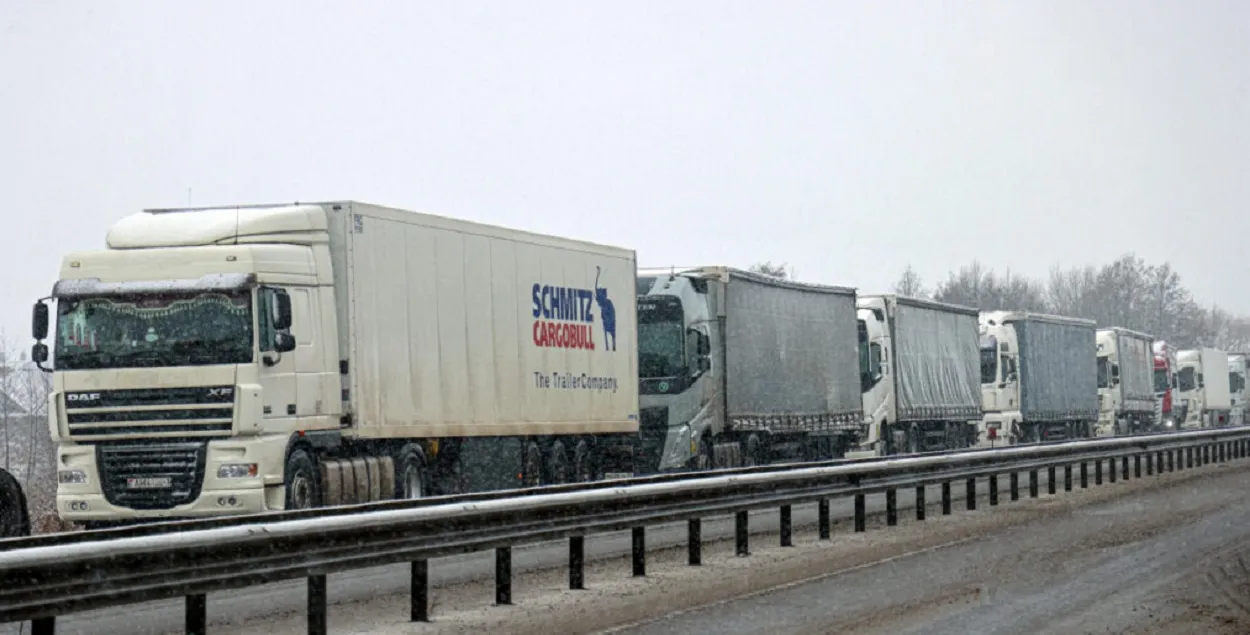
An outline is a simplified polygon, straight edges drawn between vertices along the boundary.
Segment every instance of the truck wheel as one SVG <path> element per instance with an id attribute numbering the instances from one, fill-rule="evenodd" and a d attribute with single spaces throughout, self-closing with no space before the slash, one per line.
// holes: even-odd
<path id="1" fill-rule="evenodd" d="M 744 467 L 753 467 L 761 464 L 761 442 L 758 434 L 750 434 L 745 443 L 743 461 Z"/>
<path id="2" fill-rule="evenodd" d="M 557 440 L 553 444 L 551 448 L 549 460 L 549 482 L 556 485 L 569 483 L 569 464 L 566 449 L 563 441 Z"/>
<path id="3" fill-rule="evenodd" d="M 0 471 L 0 538 L 10 538 L 23 537 L 31 535 L 31 527 L 24 497 L 20 485 L 15 478 L 6 472 Z"/>
<path id="4" fill-rule="evenodd" d="M 531 442 L 526 444 L 524 460 L 523 475 L 523 487 L 539 487 L 542 483 L 541 475 L 542 465 L 542 455 L 537 443 Z"/>
<path id="5" fill-rule="evenodd" d="M 423 498 L 426 490 L 425 465 L 424 454 L 415 447 L 407 447 L 402 451 L 396 464 L 396 491 L 395 498 L 403 500 L 413 500 Z"/>
<path id="6" fill-rule="evenodd" d="M 596 480 L 596 470 L 594 470 L 592 449 L 589 443 L 583 439 L 576 444 L 573 456 L 573 466 L 572 475 L 574 482 L 590 482 Z"/>
<path id="7" fill-rule="evenodd" d="M 708 437 L 705 435 L 700 437 L 698 444 L 698 453 L 693 460 L 693 467 L 695 471 L 708 471 L 714 468 L 714 451 L 713 446 Z"/>
<path id="8" fill-rule="evenodd" d="M 291 510 L 311 509 L 320 506 L 320 485 L 315 465 L 310 455 L 304 449 L 295 449 L 289 456 L 286 463 L 284 484 L 286 492 L 285 499 L 285 509 Z"/>

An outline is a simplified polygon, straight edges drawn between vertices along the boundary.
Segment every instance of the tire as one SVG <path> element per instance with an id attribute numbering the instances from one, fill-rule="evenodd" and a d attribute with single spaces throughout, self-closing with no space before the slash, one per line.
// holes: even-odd
<path id="1" fill-rule="evenodd" d="M 549 483 L 555 485 L 565 484 L 570 482 L 570 466 L 567 453 L 563 440 L 557 440 L 552 445 L 548 462 L 549 479 Z"/>
<path id="2" fill-rule="evenodd" d="M 396 486 L 395 498 L 399 500 L 416 500 L 424 497 L 429 490 L 427 475 L 426 464 L 423 451 L 418 447 L 406 446 L 401 452 L 395 464 L 396 473 L 395 488 Z"/>
<path id="3" fill-rule="evenodd" d="M 698 453 L 692 460 L 692 470 L 700 472 L 709 471 L 715 468 L 714 453 L 713 446 L 707 435 L 702 435 L 698 443 Z"/>
<path id="4" fill-rule="evenodd" d="M 743 450 L 743 459 L 744 467 L 753 467 L 760 464 L 761 446 L 762 444 L 757 434 L 750 434 L 745 442 L 745 446 Z"/>
<path id="5" fill-rule="evenodd" d="M 543 482 L 541 474 L 542 472 L 542 454 L 536 442 L 528 442 L 525 448 L 523 474 L 523 479 L 522 486 L 528 488 L 541 486 Z"/>
<path id="6" fill-rule="evenodd" d="M 596 480 L 596 475 L 597 471 L 594 465 L 594 459 L 592 449 L 589 443 L 585 440 L 579 440 L 576 445 L 573 455 L 572 474 L 572 480 L 577 483 L 590 482 Z"/>
<path id="7" fill-rule="evenodd" d="M 31 526 L 26 501 L 19 483 L 13 475 L 0 470 L 0 538 L 13 538 L 31 536 Z"/>
<path id="8" fill-rule="evenodd" d="M 321 489 L 315 462 L 307 451 L 303 449 L 294 449 L 288 457 L 284 476 L 285 494 L 285 510 L 311 509 L 321 506 Z"/>

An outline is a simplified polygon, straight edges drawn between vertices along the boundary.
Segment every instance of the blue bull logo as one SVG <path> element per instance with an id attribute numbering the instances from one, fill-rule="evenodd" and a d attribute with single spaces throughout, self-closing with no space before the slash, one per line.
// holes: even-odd
<path id="1" fill-rule="evenodd" d="M 609 297 L 607 288 L 599 286 L 602 268 L 596 266 L 596 277 L 593 290 L 568 287 L 559 287 L 534 283 L 532 288 L 533 314 L 535 321 L 533 327 L 533 338 L 535 345 L 543 347 L 590 350 L 596 350 L 594 326 L 594 308 L 596 304 L 601 318 L 604 350 L 616 351 L 616 320 L 614 304 Z"/>

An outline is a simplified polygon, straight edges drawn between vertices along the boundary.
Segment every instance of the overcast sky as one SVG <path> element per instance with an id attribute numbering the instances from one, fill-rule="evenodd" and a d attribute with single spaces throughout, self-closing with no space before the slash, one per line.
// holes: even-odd
<path id="1" fill-rule="evenodd" d="M 931 283 L 975 257 L 992 267 L 1042 276 L 1051 266 L 1105 262 L 1126 251 L 1173 263 L 1200 300 L 1249 313 L 1250 203 L 1250 1 L 771 2 L 418 2 L 0 0 L 0 190 L 8 204 L 0 219 L 0 325 L 24 346 L 29 343 L 29 304 L 51 289 L 63 251 L 101 247 L 109 224 L 144 207 L 354 199 L 634 248 L 642 265 L 790 262 L 801 278 L 885 292 L 908 262 Z"/>

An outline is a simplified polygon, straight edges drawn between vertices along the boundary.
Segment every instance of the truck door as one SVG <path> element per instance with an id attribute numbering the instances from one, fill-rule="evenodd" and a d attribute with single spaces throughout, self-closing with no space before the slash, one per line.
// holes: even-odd
<path id="1" fill-rule="evenodd" d="M 277 352 L 277 331 L 274 327 L 277 307 L 275 287 L 260 287 L 258 298 L 258 323 L 261 358 L 260 382 L 263 389 L 263 418 L 268 419 L 281 419 L 295 416 L 297 408 L 296 352 L 281 353 Z M 299 340 L 299 333 L 309 328 L 295 311 L 293 301 L 291 334 Z"/>
<path id="2" fill-rule="evenodd" d="M 325 394 L 335 394 L 323 391 L 322 381 L 326 378 L 324 360 L 324 350 L 316 344 L 323 341 L 322 334 L 321 312 L 317 310 L 318 289 L 292 288 L 290 292 L 293 317 L 292 333 L 296 342 L 296 349 L 290 354 L 294 357 L 296 384 L 296 417 L 309 417 L 326 413 Z M 333 377 L 337 385 L 338 377 Z"/>

